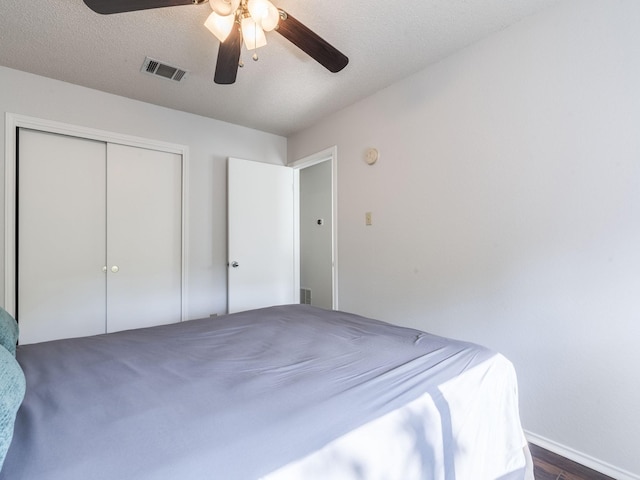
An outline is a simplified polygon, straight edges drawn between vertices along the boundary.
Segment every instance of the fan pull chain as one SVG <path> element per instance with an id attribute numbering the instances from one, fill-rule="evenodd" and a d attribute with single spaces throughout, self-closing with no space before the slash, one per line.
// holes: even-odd
<path id="1" fill-rule="evenodd" d="M 254 52 L 252 56 L 252 58 L 254 61 L 258 61 L 257 48 L 257 22 L 254 21 Z"/>
<path id="2" fill-rule="evenodd" d="M 237 26 L 240 37 L 239 41 L 241 46 L 243 39 L 242 31 L 239 25 L 238 21 L 238 14 L 236 11 L 236 21 L 238 24 L 238 26 Z M 244 63 L 242 57 L 242 49 L 240 46 L 240 53 L 238 63 L 238 67 L 240 68 L 244 67 Z"/>

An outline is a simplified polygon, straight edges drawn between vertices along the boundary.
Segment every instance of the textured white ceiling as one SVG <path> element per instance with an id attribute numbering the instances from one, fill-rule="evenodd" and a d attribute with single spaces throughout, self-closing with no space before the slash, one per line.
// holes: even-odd
<path id="1" fill-rule="evenodd" d="M 349 57 L 349 65 L 337 75 L 329 72 L 275 32 L 267 33 L 268 45 L 258 50 L 261 59 L 254 63 L 243 49 L 244 68 L 240 69 L 235 85 L 215 85 L 213 81 L 218 42 L 202 25 L 211 10 L 208 4 L 165 8 L 105 16 L 94 13 L 80 0 L 0 0 L 0 65 L 175 109 L 193 113 L 286 136 L 310 125 L 326 115 L 344 107 L 450 54 L 558 1 L 554 0 L 409 0 L 405 2 L 383 0 L 315 1 L 275 0 L 273 4 L 287 11 Z M 177 83 L 142 74 L 140 68 L 146 56 L 180 67 L 191 72 L 183 82 Z"/>

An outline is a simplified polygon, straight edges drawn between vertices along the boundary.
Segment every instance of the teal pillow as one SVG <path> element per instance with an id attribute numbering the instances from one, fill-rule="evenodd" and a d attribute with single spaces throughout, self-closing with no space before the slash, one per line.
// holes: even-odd
<path id="1" fill-rule="evenodd" d="M 23 371 L 14 356 L 3 347 L 0 346 L 0 469 L 1 469 L 7 452 L 11 443 L 13 434 L 16 415 L 19 407 L 24 397 L 26 388 L 26 383 Z"/>
<path id="2" fill-rule="evenodd" d="M 19 330 L 17 322 L 10 314 L 0 307 L 0 344 L 15 356 L 16 346 L 19 334 Z"/>

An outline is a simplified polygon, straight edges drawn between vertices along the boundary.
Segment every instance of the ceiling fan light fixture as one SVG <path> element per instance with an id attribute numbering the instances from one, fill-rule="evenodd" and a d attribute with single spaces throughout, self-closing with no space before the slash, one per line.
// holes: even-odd
<path id="1" fill-rule="evenodd" d="M 240 5 L 240 0 L 209 0 L 210 6 L 214 12 L 221 16 L 225 16 L 233 14 L 237 10 Z"/>
<path id="2" fill-rule="evenodd" d="M 192 3 L 197 5 L 208 1 L 214 13 L 206 20 L 205 25 L 220 42 L 215 66 L 214 83 L 221 85 L 235 84 L 238 68 L 242 65 L 241 54 L 243 39 L 248 50 L 254 50 L 252 58 L 257 61 L 257 49 L 267 44 L 265 32 L 274 29 L 283 37 L 331 72 L 336 73 L 345 68 L 350 61 L 346 56 L 295 18 L 283 10 L 276 8 L 269 0 L 83 0 L 86 5 L 95 12 L 104 15 L 183 5 Z M 164 69 L 157 68 L 156 73 L 168 79 L 170 70 L 183 78 L 185 72 L 176 68 Z"/>
<path id="3" fill-rule="evenodd" d="M 216 36 L 220 42 L 224 42 L 229 35 L 235 22 L 235 15 L 222 16 L 213 11 L 203 25 Z"/>
<path id="4" fill-rule="evenodd" d="M 251 16 L 262 28 L 265 32 L 272 31 L 277 25 L 280 18 L 278 9 L 268 0 L 248 0 L 247 7 Z"/>
<path id="5" fill-rule="evenodd" d="M 241 22 L 242 35 L 244 40 L 245 45 L 248 50 L 254 50 L 267 44 L 265 33 L 261 26 L 256 23 L 251 17 L 244 17 Z"/>

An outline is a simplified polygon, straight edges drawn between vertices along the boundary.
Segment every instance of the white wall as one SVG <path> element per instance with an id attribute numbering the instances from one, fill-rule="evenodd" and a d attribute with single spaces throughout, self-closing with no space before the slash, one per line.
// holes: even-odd
<path id="1" fill-rule="evenodd" d="M 4 173 L 5 137 L 5 112 L 24 115 L 48 120 L 189 146 L 188 211 L 188 304 L 187 317 L 193 318 L 226 312 L 227 281 L 226 276 L 226 158 L 230 156 L 281 164 L 286 161 L 286 138 L 140 102 L 5 68 L 0 66 L 0 154 L 3 162 L 0 170 Z M 1 219 L 4 219 L 4 176 L 0 180 Z M 4 305 L 4 275 L 0 275 L 0 300 Z M 4 232 L 0 237 L 0 251 L 4 251 Z M 4 266 L 3 254 L 0 263 Z"/>
<path id="2" fill-rule="evenodd" d="M 640 478 L 640 347 L 640 11 L 637 0 L 572 0 L 530 18 L 448 58 L 332 116 L 288 139 L 288 159 L 300 158 L 332 145 L 338 145 L 339 279 L 340 308 L 444 335 L 476 341 L 502 352 L 513 361 L 519 374 L 522 422 L 537 441 L 619 478 Z M 382 156 L 375 166 L 366 166 L 362 155 L 368 146 L 378 147 Z M 364 226 L 365 211 L 373 211 L 373 226 Z"/>

